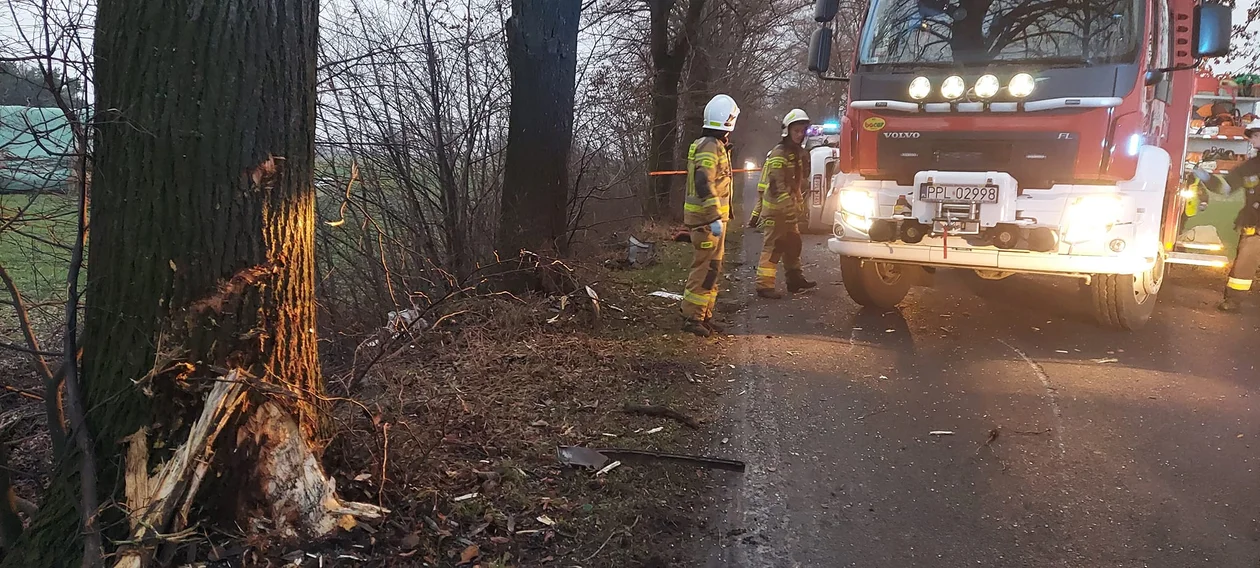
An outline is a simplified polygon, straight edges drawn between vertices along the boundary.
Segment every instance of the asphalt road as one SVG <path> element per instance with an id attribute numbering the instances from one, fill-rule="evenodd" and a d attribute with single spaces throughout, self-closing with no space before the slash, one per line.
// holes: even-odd
<path id="1" fill-rule="evenodd" d="M 736 365 L 721 453 L 747 460 L 748 472 L 733 480 L 719 503 L 720 545 L 711 551 L 709 566 L 778 567 L 1034 566 L 1039 567 L 1260 567 L 1260 301 L 1241 314 L 1221 315 L 1213 310 L 1223 276 L 1174 266 L 1153 321 L 1139 333 L 1106 331 L 1093 324 L 1073 280 L 1018 276 L 992 283 L 962 271 L 941 271 L 935 289 L 916 288 L 897 312 L 866 311 L 847 298 L 834 256 L 824 248 L 825 236 L 806 236 L 806 274 L 820 283 L 814 291 L 777 301 L 752 298 L 752 279 L 762 236 L 751 231 L 745 236 L 743 266 L 727 266 L 744 309 L 726 316 L 735 323 L 731 365 Z"/>

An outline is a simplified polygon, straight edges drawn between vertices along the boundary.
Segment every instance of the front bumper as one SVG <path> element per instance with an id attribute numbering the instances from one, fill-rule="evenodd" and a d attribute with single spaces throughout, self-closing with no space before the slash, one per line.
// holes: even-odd
<path id="1" fill-rule="evenodd" d="M 929 238 L 918 244 L 880 243 L 863 240 L 850 240 L 834 237 L 828 240 L 828 248 L 832 253 L 859 258 L 933 266 L 993 270 L 1011 272 L 1075 275 L 1102 274 L 1140 274 L 1155 265 L 1156 258 L 1133 255 L 1104 256 L 1042 253 L 1017 250 L 1000 250 L 994 247 L 955 246 L 952 242 L 947 250 L 940 238 Z"/>

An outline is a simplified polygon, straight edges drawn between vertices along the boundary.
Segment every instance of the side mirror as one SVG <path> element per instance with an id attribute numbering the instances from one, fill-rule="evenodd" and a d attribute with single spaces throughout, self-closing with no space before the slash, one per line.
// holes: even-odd
<path id="1" fill-rule="evenodd" d="M 1145 79 L 1145 86 L 1152 86 L 1161 82 L 1165 76 L 1165 71 L 1161 69 L 1151 69 L 1146 72 Z"/>
<path id="2" fill-rule="evenodd" d="M 1230 39 L 1232 28 L 1232 16 L 1230 7 L 1217 3 L 1204 3 L 1194 7 L 1193 36 L 1193 57 L 1198 58 L 1208 58 L 1228 56 Z"/>
<path id="3" fill-rule="evenodd" d="M 831 58 L 832 40 L 832 31 L 830 28 L 820 27 L 813 32 L 810 39 L 808 58 L 808 67 L 809 71 L 821 74 L 826 72 L 829 68 Z M 826 0 L 819 0 L 820 4 Z"/>
<path id="4" fill-rule="evenodd" d="M 828 23 L 835 19 L 838 13 L 840 3 L 839 0 L 816 0 L 814 7 L 814 21 L 820 23 Z"/>

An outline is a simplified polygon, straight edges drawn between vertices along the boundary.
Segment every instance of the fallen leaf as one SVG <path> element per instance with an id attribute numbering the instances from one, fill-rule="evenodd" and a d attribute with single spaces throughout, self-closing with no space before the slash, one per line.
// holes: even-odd
<path id="1" fill-rule="evenodd" d="M 499 536 L 495 536 L 490 538 L 490 542 L 497 544 L 505 544 L 511 542 L 510 538 Z"/>
<path id="2" fill-rule="evenodd" d="M 355 518 L 351 515 L 342 515 L 338 520 L 338 526 L 344 530 L 348 531 L 354 528 L 357 524 Z"/>
<path id="3" fill-rule="evenodd" d="M 369 480 L 371 477 L 371 473 L 361 473 L 354 478 L 354 481 L 360 482 Z"/>
<path id="4" fill-rule="evenodd" d="M 421 538 L 418 533 L 411 533 L 402 539 L 400 543 L 403 548 L 409 550 L 416 548 L 420 544 Z"/>
<path id="5" fill-rule="evenodd" d="M 461 555 L 461 559 L 460 564 L 469 564 L 480 554 L 478 545 L 471 545 L 464 549 Z"/>
<path id="6" fill-rule="evenodd" d="M 463 495 L 459 496 L 453 499 L 453 502 L 461 502 L 478 496 L 478 493 L 474 492 Z"/>
<path id="7" fill-rule="evenodd" d="M 555 526 L 556 522 L 547 515 L 543 515 L 536 518 L 539 522 L 545 525 L 550 526 Z"/>

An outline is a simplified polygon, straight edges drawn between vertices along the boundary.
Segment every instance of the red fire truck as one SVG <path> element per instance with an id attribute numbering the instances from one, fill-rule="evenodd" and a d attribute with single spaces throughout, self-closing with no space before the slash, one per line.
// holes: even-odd
<path id="1" fill-rule="evenodd" d="M 1180 189 L 1196 68 L 1203 59 L 1227 55 L 1232 11 L 1224 5 L 1182 0 L 870 0 L 847 77 L 828 73 L 838 0 L 816 0 L 815 20 L 823 24 L 811 39 L 809 68 L 824 78 L 849 81 L 848 105 L 842 121 L 837 172 L 831 180 L 828 200 L 835 200 L 830 251 L 839 254 L 845 289 L 858 304 L 888 308 L 901 302 L 912 285 L 929 285 L 937 268 L 966 268 L 989 280 L 1016 274 L 1042 274 L 1077 278 L 1085 285 L 1101 325 L 1134 330 L 1150 320 L 1168 263 L 1219 265 L 1219 257 L 1181 252 L 1176 246 L 1185 200 Z"/>

